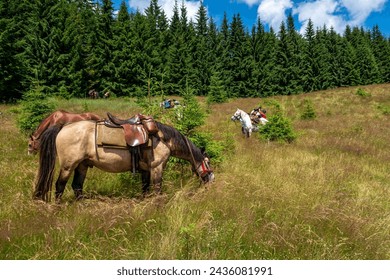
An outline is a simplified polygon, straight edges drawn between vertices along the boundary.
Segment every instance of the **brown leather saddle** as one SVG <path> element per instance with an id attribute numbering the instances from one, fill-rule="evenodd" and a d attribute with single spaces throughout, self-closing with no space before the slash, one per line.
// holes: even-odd
<path id="1" fill-rule="evenodd" d="M 106 119 L 104 123 L 106 126 L 115 128 L 122 127 L 124 131 L 125 140 L 128 146 L 135 147 L 147 143 L 149 139 L 149 136 L 158 132 L 157 126 L 154 120 L 151 116 L 141 115 L 143 114 L 138 114 L 128 119 L 120 119 L 112 115 L 111 113 L 107 112 L 108 119 Z"/>

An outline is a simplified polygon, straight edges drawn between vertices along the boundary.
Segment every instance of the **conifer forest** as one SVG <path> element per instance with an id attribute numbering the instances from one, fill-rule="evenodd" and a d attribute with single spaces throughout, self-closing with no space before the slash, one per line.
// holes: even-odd
<path id="1" fill-rule="evenodd" d="M 112 0 L 93 1 L 89 0 L 0 0 L 0 98 L 1 102 L 18 101 L 25 93 L 38 89 L 46 95 L 83 98 L 91 88 L 99 92 L 108 91 L 116 96 L 139 97 L 150 93 L 155 96 L 179 95 L 189 87 L 198 97 L 224 93 L 221 99 L 235 97 L 264 97 L 276 95 L 288 95 L 345 86 L 365 85 L 390 82 L 390 39 L 382 34 L 379 25 L 369 29 L 357 26 L 347 26 L 341 35 L 331 27 L 315 28 L 310 20 L 303 35 L 298 32 L 291 14 L 277 30 L 265 28 L 260 18 L 252 28 L 245 27 L 239 13 L 229 19 L 226 14 L 219 25 L 208 15 L 206 7 L 202 4 L 193 20 L 188 17 L 183 1 L 177 0 L 172 17 L 168 18 L 156 0 L 152 0 L 145 11 L 130 12 L 124 0 L 118 11 L 114 11 Z"/>

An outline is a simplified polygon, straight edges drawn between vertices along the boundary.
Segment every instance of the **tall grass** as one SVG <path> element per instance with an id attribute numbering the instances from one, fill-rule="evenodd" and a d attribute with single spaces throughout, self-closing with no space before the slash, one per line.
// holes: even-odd
<path id="1" fill-rule="evenodd" d="M 164 180 L 163 196 L 139 199 L 141 188 L 138 176 L 105 173 L 94 168 L 88 171 L 85 187 L 86 199 L 76 202 L 68 185 L 62 204 L 36 202 L 31 199 L 33 181 L 38 164 L 37 157 L 27 156 L 27 137 L 17 131 L 15 107 L 0 105 L 1 134 L 0 139 L 0 259 L 390 259 L 390 151 L 388 147 L 390 139 L 389 115 L 380 110 L 390 106 L 390 85 L 361 87 L 371 95 L 363 98 L 355 94 L 358 88 L 346 88 L 287 97 L 239 99 L 209 107 L 210 114 L 202 130 L 212 133 L 214 139 L 228 143 L 229 150 L 220 164 L 214 165 L 216 181 L 208 186 L 199 185 L 199 181 L 192 176 L 188 164 L 181 167 L 168 165 Z M 298 135 L 295 142 L 288 144 L 263 141 L 256 137 L 245 139 L 241 134 L 240 127 L 228 119 L 237 107 L 249 111 L 258 105 L 275 99 L 282 107 Z M 138 109 L 133 100 L 59 100 L 59 107 L 72 111 L 88 110 L 104 115 L 107 110 L 124 117 L 136 113 Z M 301 119 L 303 100 L 310 100 L 316 110 L 316 119 Z M 269 109 L 267 113 L 270 117 L 273 112 Z"/>

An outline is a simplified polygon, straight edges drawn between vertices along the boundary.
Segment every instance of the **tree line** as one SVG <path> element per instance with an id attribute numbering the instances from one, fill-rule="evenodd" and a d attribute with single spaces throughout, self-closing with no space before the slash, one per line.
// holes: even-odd
<path id="1" fill-rule="evenodd" d="M 38 90 L 46 95 L 58 95 L 66 98 L 87 96 L 87 92 L 92 89 L 102 92 L 108 91 L 116 96 L 179 95 L 190 88 L 196 95 L 207 96 L 214 102 L 221 102 L 231 97 L 262 97 L 274 95 L 287 95 L 337 87 L 390 82 L 390 39 L 384 36 L 377 25 L 370 30 L 347 26 L 343 35 L 326 26 L 316 29 L 310 20 L 303 35 L 297 31 L 291 14 L 280 26 L 278 32 L 272 29 L 266 30 L 260 18 L 250 31 L 246 28 L 239 14 L 234 15 L 229 22 L 226 13 L 219 27 L 208 14 L 202 2 L 194 20 L 189 20 L 184 2 L 176 1 L 172 17 L 168 18 L 156 0 L 151 0 L 145 12 L 129 12 L 124 0 L 116 13 L 111 0 L 0 0 L 0 85 L 1 101 L 19 100 L 26 92 Z"/>

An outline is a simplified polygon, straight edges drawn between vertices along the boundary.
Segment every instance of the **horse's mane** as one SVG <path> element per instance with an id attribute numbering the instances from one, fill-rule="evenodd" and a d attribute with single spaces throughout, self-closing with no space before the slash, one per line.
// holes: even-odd
<path id="1" fill-rule="evenodd" d="M 156 121 L 157 126 L 159 130 L 163 133 L 164 137 L 163 137 L 165 141 L 171 141 L 171 143 L 177 147 L 179 147 L 185 151 L 189 153 L 191 152 L 188 150 L 188 143 L 190 147 L 191 147 L 192 153 L 196 161 L 202 161 L 204 157 L 201 150 L 193 144 L 191 140 L 189 139 L 176 129 L 168 125 L 166 125 Z"/>

